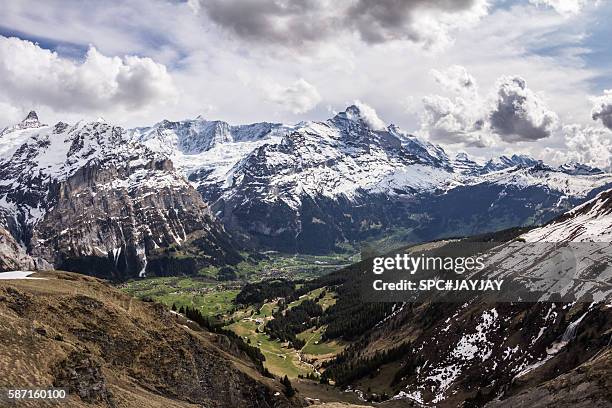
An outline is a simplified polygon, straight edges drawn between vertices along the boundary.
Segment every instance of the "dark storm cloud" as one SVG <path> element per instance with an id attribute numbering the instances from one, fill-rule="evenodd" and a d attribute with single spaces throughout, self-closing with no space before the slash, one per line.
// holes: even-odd
<path id="1" fill-rule="evenodd" d="M 451 13 L 468 10 L 475 5 L 476 0 L 358 0 L 347 12 L 345 22 L 348 26 L 354 27 L 366 43 L 377 43 L 400 39 L 405 39 L 417 42 L 422 40 L 422 33 L 412 25 L 414 12 L 418 9 Z"/>
<path id="2" fill-rule="evenodd" d="M 502 77 L 498 83 L 497 100 L 495 105 L 489 116 L 491 129 L 505 141 L 533 141 L 549 137 L 558 124 L 558 119 L 555 113 L 549 110 L 538 96 L 526 87 L 525 81 L 519 77 Z"/>
<path id="3" fill-rule="evenodd" d="M 603 96 L 594 99 L 595 105 L 592 111 L 592 116 L 593 120 L 601 120 L 602 124 L 609 129 L 612 130 L 612 90 L 605 91 Z"/>
<path id="4" fill-rule="evenodd" d="M 297 44 L 322 40 L 332 33 L 334 17 L 326 13 L 319 1 L 315 0 L 289 0 L 285 1 L 277 0 L 201 0 L 201 4 L 211 20 L 224 28 L 229 30 L 239 37 L 250 41 L 289 44 Z"/>
<path id="5" fill-rule="evenodd" d="M 483 0 L 360 0 L 332 2 L 317 0 L 201 0 L 198 3 L 212 21 L 243 39 L 256 42 L 292 45 L 321 41 L 335 34 L 346 32 L 356 32 L 366 43 L 377 43 L 400 39 L 418 42 L 435 42 L 437 36 L 445 30 L 420 27 L 415 26 L 415 11 L 426 11 L 435 14 L 450 14 L 469 11 L 481 4 Z"/>

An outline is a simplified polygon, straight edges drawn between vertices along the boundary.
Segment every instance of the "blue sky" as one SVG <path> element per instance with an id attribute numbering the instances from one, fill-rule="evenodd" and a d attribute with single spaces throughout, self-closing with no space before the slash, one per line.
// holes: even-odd
<path id="1" fill-rule="evenodd" d="M 372 107 L 384 122 L 398 124 L 405 130 L 442 145 L 451 152 L 466 151 L 479 158 L 518 151 L 556 162 L 575 159 L 603 165 L 610 162 L 595 153 L 611 145 L 603 120 L 592 120 L 593 107 L 607 112 L 608 95 L 604 91 L 612 88 L 612 53 L 610 49 L 612 2 L 589 0 L 466 0 L 458 2 L 416 0 L 400 4 L 389 1 L 349 0 L 345 2 L 313 1 L 246 0 L 90 2 L 52 0 L 45 2 L 9 2 L 0 16 L 0 85 L 5 90 L 0 97 L 0 127 L 17 120 L 33 107 L 46 122 L 69 121 L 100 116 L 123 126 L 149 125 L 164 118 L 179 119 L 199 116 L 239 123 L 267 120 L 292 123 L 304 120 L 323 120 L 357 100 Z M 502 111 L 512 116 L 503 119 L 511 126 L 501 126 L 492 119 Z M 475 84 L 470 89 L 456 85 L 467 78 Z M 579 126 L 581 139 L 577 143 L 575 127 L 569 132 L 567 126 Z"/>

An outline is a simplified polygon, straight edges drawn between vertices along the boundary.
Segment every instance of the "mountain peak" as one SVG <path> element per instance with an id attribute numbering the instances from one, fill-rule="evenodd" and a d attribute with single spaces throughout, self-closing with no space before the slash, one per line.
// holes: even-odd
<path id="1" fill-rule="evenodd" d="M 339 119 L 348 120 L 352 121 L 357 122 L 361 120 L 361 112 L 358 106 L 354 105 L 349 105 L 343 112 L 339 112 L 334 118 L 335 119 Z"/>
<path id="2" fill-rule="evenodd" d="M 510 157 L 504 155 L 489 160 L 486 165 L 492 170 L 499 170 L 503 169 L 517 166 L 524 167 L 529 167 L 536 166 L 542 162 L 533 158 L 529 156 L 521 154 L 514 154 Z"/>
<path id="3" fill-rule="evenodd" d="M 361 111 L 358 106 L 357 106 L 353 104 L 351 105 L 350 105 L 345 109 L 345 113 L 347 116 L 349 115 L 353 116 L 358 117 L 361 115 Z"/>
<path id="4" fill-rule="evenodd" d="M 363 124 L 373 130 L 384 130 L 386 127 L 385 123 L 379 118 L 375 110 L 367 105 L 361 103 L 357 103 L 348 106 L 345 111 L 337 114 L 334 118 L 334 120 L 341 120 L 354 122 Z"/>
<path id="5" fill-rule="evenodd" d="M 39 123 L 39 119 L 37 114 L 36 111 L 32 110 L 31 110 L 21 123 L 27 123 L 34 122 Z"/>
<path id="6" fill-rule="evenodd" d="M 587 175 L 602 174 L 605 172 L 599 168 L 590 166 L 586 164 L 575 162 L 577 161 L 570 161 L 559 166 L 559 170 L 567 174 L 574 175 Z"/>
<path id="7" fill-rule="evenodd" d="M 452 165 L 455 170 L 460 173 L 470 175 L 475 175 L 480 173 L 483 167 L 481 166 L 470 158 L 467 153 L 463 152 L 459 152 L 452 161 Z"/>
<path id="8" fill-rule="evenodd" d="M 37 113 L 33 110 L 31 110 L 28 114 L 20 123 L 15 126 L 16 129 L 20 129 L 37 128 L 43 126 L 39 121 L 39 119 Z"/>
<path id="9" fill-rule="evenodd" d="M 8 127 L 3 130 L 0 129 L 0 136 L 14 131 L 30 129 L 39 128 L 47 125 L 45 125 L 40 123 L 38 117 L 37 113 L 33 110 L 28 113 L 28 114 L 22 121 L 12 126 Z"/>

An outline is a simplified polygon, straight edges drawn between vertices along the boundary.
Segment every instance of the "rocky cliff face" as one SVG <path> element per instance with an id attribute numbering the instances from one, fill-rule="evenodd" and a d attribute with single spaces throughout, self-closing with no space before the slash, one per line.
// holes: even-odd
<path id="1" fill-rule="evenodd" d="M 7 271 L 23 270 L 27 271 L 42 270 L 50 269 L 50 265 L 43 260 L 28 255 L 23 247 L 18 244 L 10 233 L 4 228 L 0 227 L 0 272 Z"/>
<path id="2" fill-rule="evenodd" d="M 28 127 L 3 134 L 2 139 L 10 139 L 14 148 L 5 150 L 0 158 L 0 195 L 4 223 L 14 236 L 25 244 L 32 255 L 43 258 L 59 268 L 119 279 L 130 276 L 145 275 L 148 269 L 148 256 L 157 257 L 159 251 L 171 247 L 197 246 L 198 252 L 196 267 L 237 262 L 240 258 L 222 226 L 214 220 L 210 211 L 194 188 L 176 171 L 168 158 L 126 138 L 123 129 L 98 121 L 71 125 L 59 123 L 52 127 L 46 126 Z M 155 272 L 164 274 L 163 267 Z"/>
<path id="3" fill-rule="evenodd" d="M 260 375 L 255 366 L 247 357 L 235 353 L 226 346 L 228 338 L 205 331 L 159 305 L 136 301 L 94 278 L 68 273 L 46 272 L 35 276 L 44 280 L 0 281 L 0 387 L 66 387 L 71 397 L 60 406 L 73 407 L 187 407 L 203 406 L 221 408 L 230 407 L 287 408 L 301 406 L 297 398 L 288 399 L 280 382 Z"/>

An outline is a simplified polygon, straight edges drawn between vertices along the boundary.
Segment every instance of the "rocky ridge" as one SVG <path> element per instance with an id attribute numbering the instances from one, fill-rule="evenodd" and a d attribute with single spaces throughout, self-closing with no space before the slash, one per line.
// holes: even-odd
<path id="1" fill-rule="evenodd" d="M 44 259 L 58 268 L 82 271 L 95 275 L 120 279 L 130 276 L 147 274 L 148 258 L 159 250 L 172 246 L 181 247 L 195 242 L 200 253 L 197 260 L 199 266 L 237 262 L 240 258 L 224 228 L 216 221 L 196 190 L 177 172 L 168 158 L 126 138 L 124 130 L 100 120 L 86 123 L 29 126 L 30 114 L 21 126 L 0 136 L 0 215 L 6 228 L 33 255 Z"/>

